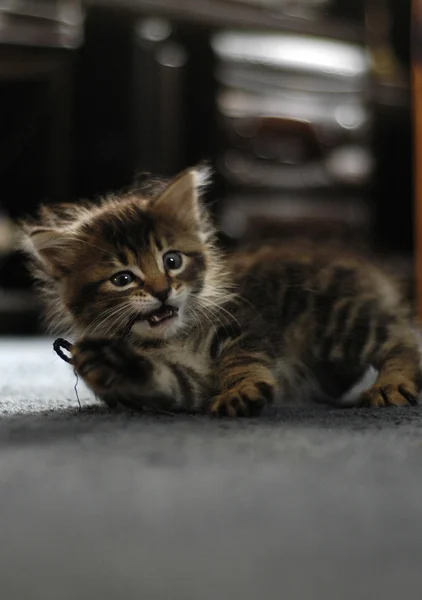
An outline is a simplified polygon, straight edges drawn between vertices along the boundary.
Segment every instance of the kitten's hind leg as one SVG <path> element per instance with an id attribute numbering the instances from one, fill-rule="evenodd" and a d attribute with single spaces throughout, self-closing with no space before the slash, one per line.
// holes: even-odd
<path id="1" fill-rule="evenodd" d="M 419 347 L 409 319 L 401 314 L 401 307 L 395 305 L 385 308 L 380 298 L 366 298 L 360 299 L 351 297 L 333 311 L 333 319 L 327 333 L 322 332 L 318 349 L 319 359 L 323 359 L 355 369 L 372 366 L 378 373 L 376 381 L 362 396 L 358 404 L 365 406 L 375 406 L 404 405 L 416 403 L 422 384 Z"/>
<path id="2" fill-rule="evenodd" d="M 362 394 L 360 402 L 362 406 L 380 407 L 385 406 L 401 406 L 411 404 L 417 404 L 418 398 L 422 388 L 421 358 L 417 342 L 412 333 L 404 330 L 402 335 L 395 335 L 394 343 L 390 342 L 378 349 L 373 359 L 373 366 L 379 371 L 375 384 Z"/>

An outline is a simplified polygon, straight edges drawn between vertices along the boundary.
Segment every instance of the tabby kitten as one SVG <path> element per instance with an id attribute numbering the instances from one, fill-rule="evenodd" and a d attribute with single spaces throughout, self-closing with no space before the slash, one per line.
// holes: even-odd
<path id="1" fill-rule="evenodd" d="M 337 403 L 371 365 L 378 373 L 375 384 L 360 397 L 359 404 L 373 406 L 415 404 L 422 385 L 418 345 L 409 318 L 392 281 L 374 266 L 353 258 L 329 256 L 327 252 L 264 247 L 258 251 L 225 257 L 216 249 L 213 228 L 199 197 L 208 173 L 201 169 L 187 170 L 150 197 L 138 192 L 108 197 L 101 202 L 41 208 L 39 221 L 24 224 L 26 249 L 32 257 L 33 271 L 46 302 L 50 326 L 77 337 L 72 353 L 76 371 L 99 398 L 112 407 L 119 403 L 132 408 L 148 407 L 174 411 L 208 411 L 216 415 L 254 415 L 275 398 L 281 402 L 309 399 Z"/>

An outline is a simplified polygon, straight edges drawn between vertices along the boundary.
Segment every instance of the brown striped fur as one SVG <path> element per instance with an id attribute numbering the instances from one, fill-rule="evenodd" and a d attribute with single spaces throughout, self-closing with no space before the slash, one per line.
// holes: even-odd
<path id="1" fill-rule="evenodd" d="M 286 248 L 270 246 L 224 258 L 216 247 L 213 228 L 199 197 L 207 173 L 199 169 L 190 169 L 167 184 L 160 183 L 146 192 L 136 191 L 94 203 L 42 207 L 38 221 L 24 224 L 24 246 L 32 258 L 33 271 L 47 305 L 47 315 L 51 328 L 77 336 L 73 354 L 76 369 L 93 391 L 110 406 L 120 403 L 135 408 L 149 407 L 162 410 L 207 411 L 219 415 L 249 415 L 258 413 L 269 402 L 314 400 L 337 404 L 370 366 L 378 372 L 377 381 L 359 399 L 360 404 L 374 406 L 415 404 L 421 388 L 420 355 L 410 316 L 394 282 L 381 270 L 364 260 L 328 249 L 299 246 Z M 152 313 L 170 305 L 177 315 L 154 327 Z M 168 252 L 179 254 L 183 263 L 176 269 L 165 261 Z M 116 288 L 115 275 L 129 273 L 131 282 Z"/>

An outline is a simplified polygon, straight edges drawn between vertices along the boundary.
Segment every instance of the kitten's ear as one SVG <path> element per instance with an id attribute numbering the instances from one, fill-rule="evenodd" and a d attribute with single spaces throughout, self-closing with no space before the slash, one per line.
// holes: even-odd
<path id="1" fill-rule="evenodd" d="M 55 276 L 60 276 L 70 269 L 74 258 L 74 242 L 69 234 L 56 228 L 33 226 L 23 225 L 24 237 L 22 245 L 25 251 L 39 259 L 51 274 Z"/>
<path id="2" fill-rule="evenodd" d="M 208 168 L 203 167 L 199 168 L 189 169 L 183 172 L 172 181 L 161 194 L 153 200 L 151 206 L 153 210 L 157 210 L 168 216 L 173 216 L 179 220 L 181 219 L 189 225 L 196 226 L 200 223 L 202 213 L 199 198 L 201 192 L 210 179 L 210 172 Z"/>

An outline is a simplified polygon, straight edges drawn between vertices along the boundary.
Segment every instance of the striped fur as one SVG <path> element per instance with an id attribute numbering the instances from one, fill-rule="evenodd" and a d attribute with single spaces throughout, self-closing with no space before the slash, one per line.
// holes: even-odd
<path id="1" fill-rule="evenodd" d="M 34 275 L 46 302 L 48 319 L 52 329 L 72 333 L 76 338 L 73 354 L 75 368 L 92 390 L 110 406 L 120 403 L 129 407 L 191 412 L 208 411 L 217 415 L 252 415 L 260 412 L 267 403 L 315 400 L 337 404 L 371 366 L 379 373 L 374 385 L 360 397 L 360 404 L 372 406 L 415 404 L 421 388 L 420 356 L 410 317 L 393 281 L 375 266 L 352 256 L 302 247 L 269 247 L 225 257 L 216 249 L 214 231 L 199 196 L 208 173 L 189 169 L 167 184 L 153 185 L 151 195 L 136 191 L 96 203 L 42 208 L 38 221 L 24 224 L 24 246 L 31 256 Z M 115 276 L 130 273 L 128 283 L 116 288 Z M 171 316 L 162 320 L 162 311 L 171 306 Z M 178 261 L 166 263 L 169 251 Z"/>

